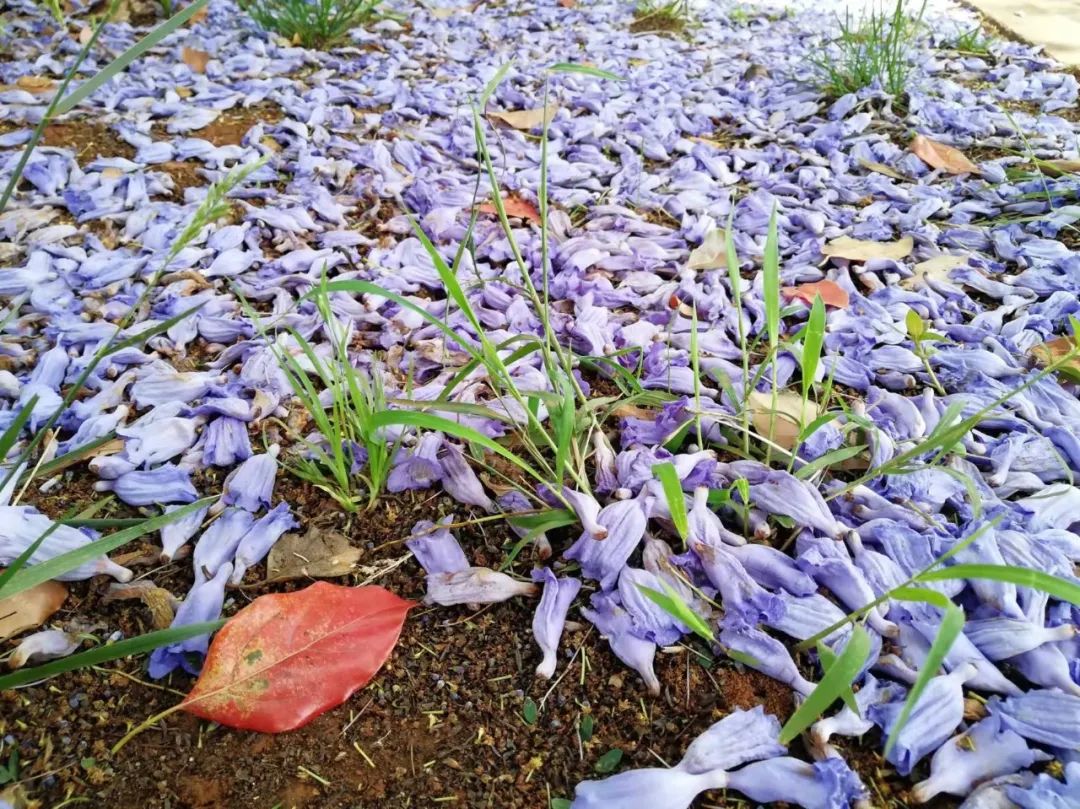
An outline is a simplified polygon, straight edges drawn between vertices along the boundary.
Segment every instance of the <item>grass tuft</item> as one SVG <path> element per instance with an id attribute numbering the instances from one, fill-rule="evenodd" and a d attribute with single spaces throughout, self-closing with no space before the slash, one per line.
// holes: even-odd
<path id="1" fill-rule="evenodd" d="M 251 16 L 263 29 L 279 34 L 295 44 L 309 48 L 326 47 L 342 39 L 351 29 L 369 22 L 376 17 L 380 0 L 239 0 L 240 8 Z"/>

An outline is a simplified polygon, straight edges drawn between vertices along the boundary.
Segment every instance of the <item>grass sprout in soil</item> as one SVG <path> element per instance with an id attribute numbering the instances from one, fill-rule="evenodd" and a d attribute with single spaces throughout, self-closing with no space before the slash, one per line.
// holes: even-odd
<path id="1" fill-rule="evenodd" d="M 754 14 L 743 3 L 460 7 L 278 0 L 225 1 L 197 0 L 147 32 L 123 22 L 119 0 L 96 19 L 20 1 L 3 35 L 0 102 L 17 112 L 0 136 L 0 298 L 0 663 L 0 800 L 15 805 L 488 807 L 957 806 L 966 798 L 1029 805 L 1074 798 L 1080 685 L 1076 685 L 1080 473 L 1080 325 L 1072 238 L 1077 128 L 1057 111 L 1077 102 L 1077 87 L 1025 45 L 995 40 L 991 60 L 972 20 L 943 0 L 849 13 L 843 2 L 807 3 Z M 61 43 L 54 24 L 65 13 L 86 32 Z"/>

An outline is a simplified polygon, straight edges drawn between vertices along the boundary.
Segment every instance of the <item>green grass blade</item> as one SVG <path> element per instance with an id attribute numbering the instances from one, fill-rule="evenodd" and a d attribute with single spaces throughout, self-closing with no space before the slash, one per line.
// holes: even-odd
<path id="1" fill-rule="evenodd" d="M 779 268 L 779 252 L 777 222 L 777 210 L 775 205 L 770 217 L 763 259 L 763 299 L 766 315 L 766 330 L 770 345 L 774 349 L 778 346 L 780 334 L 780 291 Z"/>
<path id="2" fill-rule="evenodd" d="M 676 469 L 671 462 L 664 462 L 653 466 L 651 470 L 654 476 L 660 481 L 675 528 L 685 547 L 689 534 L 689 527 L 684 494 Z"/>
<path id="3" fill-rule="evenodd" d="M 159 25 L 146 36 L 61 100 L 54 110 L 55 117 L 71 110 L 151 48 L 156 45 L 176 30 L 208 4 L 209 0 L 195 0 L 173 16 Z"/>
<path id="4" fill-rule="evenodd" d="M 39 666 L 22 670 L 0 677 L 0 691 L 19 687 L 67 672 L 100 664 L 109 661 L 146 653 L 159 647 L 216 631 L 226 624 L 225 619 L 161 630 L 96 648 Z"/>
<path id="5" fill-rule="evenodd" d="M 558 73 L 571 73 L 578 74 L 620 82 L 625 80 L 624 77 L 602 69 L 587 65 L 568 63 L 556 63 L 547 68 L 548 71 Z"/>
<path id="6" fill-rule="evenodd" d="M 893 590 L 893 597 L 899 600 L 920 602 L 929 604 L 943 610 L 944 614 L 940 625 L 925 659 L 920 666 L 918 677 L 909 691 L 900 714 L 889 735 L 883 754 L 887 757 L 894 746 L 901 731 L 906 724 L 920 697 L 932 678 L 937 674 L 954 642 L 961 632 L 965 622 L 964 612 L 946 596 L 940 592 L 916 587 L 903 587 Z"/>
<path id="7" fill-rule="evenodd" d="M 782 744 L 788 744 L 822 716 L 825 711 L 850 687 L 855 678 L 862 669 L 870 653 L 871 645 L 869 635 L 861 625 L 855 625 L 852 630 L 852 634 L 843 651 L 826 670 L 821 680 L 781 729 L 779 740 Z"/>
<path id="8" fill-rule="evenodd" d="M 0 459 L 6 459 L 8 454 L 17 441 L 24 427 L 29 420 L 38 401 L 38 397 L 35 393 L 26 403 L 0 438 Z"/>
<path id="9" fill-rule="evenodd" d="M 685 603 L 669 584 L 661 580 L 665 593 L 640 585 L 636 585 L 645 596 L 674 618 L 689 628 L 700 637 L 711 643 L 715 642 L 715 635 L 707 623 Z"/>
<path id="10" fill-rule="evenodd" d="M 1045 592 L 1054 598 L 1080 606 L 1080 586 L 1062 578 L 1037 570 L 1004 565 L 972 564 L 958 564 L 952 566 L 929 571 L 921 574 L 916 579 L 921 582 L 975 579 L 985 579 L 1005 582 Z"/>
<path id="11" fill-rule="evenodd" d="M 213 503 L 217 497 L 208 497 L 161 515 L 145 520 L 138 525 L 118 532 L 52 558 L 40 564 L 30 566 L 18 571 L 0 590 L 0 598 L 6 598 L 24 591 L 38 584 L 55 578 L 152 531 L 156 530 L 190 513 Z"/>
<path id="12" fill-rule="evenodd" d="M 826 309 L 822 298 L 819 293 L 814 299 L 810 312 L 802 343 L 801 367 L 802 387 L 802 394 L 804 409 L 815 379 L 821 356 L 825 334 L 826 322 Z"/>
<path id="13" fill-rule="evenodd" d="M 795 476 L 800 479 L 805 480 L 810 478 L 821 470 L 826 469 L 834 465 L 855 457 L 869 449 L 867 445 L 857 445 L 848 447 L 842 447 L 831 451 L 807 463 L 795 472 Z"/>

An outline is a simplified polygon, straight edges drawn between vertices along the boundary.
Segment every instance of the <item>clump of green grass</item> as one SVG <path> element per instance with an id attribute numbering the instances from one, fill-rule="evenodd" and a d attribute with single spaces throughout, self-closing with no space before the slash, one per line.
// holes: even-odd
<path id="1" fill-rule="evenodd" d="M 905 0 L 897 0 L 891 12 L 879 8 L 854 19 L 848 11 L 843 18 L 838 20 L 840 35 L 834 42 L 834 47 L 822 56 L 813 58 L 813 62 L 821 74 L 822 86 L 827 95 L 837 98 L 872 85 L 876 82 L 889 94 L 898 98 L 905 93 L 911 71 L 909 56 L 912 44 L 918 33 L 925 4 L 917 14 L 909 14 Z"/>
<path id="2" fill-rule="evenodd" d="M 981 55 L 989 55 L 989 46 L 993 40 L 983 36 L 980 26 L 976 25 L 970 29 L 962 31 L 955 36 L 948 44 L 952 49 L 962 53 Z"/>
<path id="3" fill-rule="evenodd" d="M 682 33 L 695 24 L 695 19 L 689 7 L 688 0 L 639 0 L 634 12 L 634 21 L 629 28 L 633 33 L 653 32 L 663 32 Z"/>
<path id="4" fill-rule="evenodd" d="M 279 34 L 294 43 L 308 48 L 328 46 L 341 39 L 353 28 L 363 25 L 375 18 L 381 0 L 240 0 L 239 5 L 247 13 L 264 29 Z"/>

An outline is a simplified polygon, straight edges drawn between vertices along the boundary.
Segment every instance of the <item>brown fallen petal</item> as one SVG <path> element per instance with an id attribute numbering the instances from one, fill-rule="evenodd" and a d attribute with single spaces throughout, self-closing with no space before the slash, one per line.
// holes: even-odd
<path id="1" fill-rule="evenodd" d="M 528 131 L 542 127 L 550 123 L 558 109 L 556 105 L 548 105 L 546 109 L 542 107 L 534 109 L 515 111 L 494 111 L 487 113 L 488 117 L 502 122 L 516 129 Z"/>
<path id="2" fill-rule="evenodd" d="M 899 240 L 890 242 L 881 242 L 856 239 L 844 236 L 828 242 L 822 249 L 822 255 L 826 257 L 839 258 L 856 261 L 866 261 L 872 259 L 888 259 L 899 260 L 905 258 L 912 252 L 914 245 L 912 237 L 905 237 Z"/>
<path id="3" fill-rule="evenodd" d="M 194 72 L 203 74 L 210 59 L 210 54 L 205 51 L 188 47 L 182 47 L 182 59 L 187 66 Z"/>
<path id="4" fill-rule="evenodd" d="M 353 570 L 362 553 L 361 549 L 351 545 L 347 537 L 337 532 L 312 526 L 305 534 L 286 534 L 271 548 L 267 561 L 267 581 L 280 581 L 309 578 L 331 578 L 348 574 Z"/>
<path id="5" fill-rule="evenodd" d="M 26 76 L 19 78 L 16 82 L 16 86 L 20 89 L 36 94 L 46 93 L 53 89 L 55 82 L 47 77 L 31 76 Z"/>
<path id="6" fill-rule="evenodd" d="M 44 582 L 14 596 L 0 600 L 0 641 L 41 625 L 60 608 L 68 594 L 67 586 L 59 582 L 49 581 Z"/>
<path id="7" fill-rule="evenodd" d="M 955 148 L 935 141 L 922 135 L 916 135 L 909 146 L 909 150 L 933 168 L 940 169 L 953 174 L 980 173 L 979 167 L 966 157 L 962 152 Z"/>

